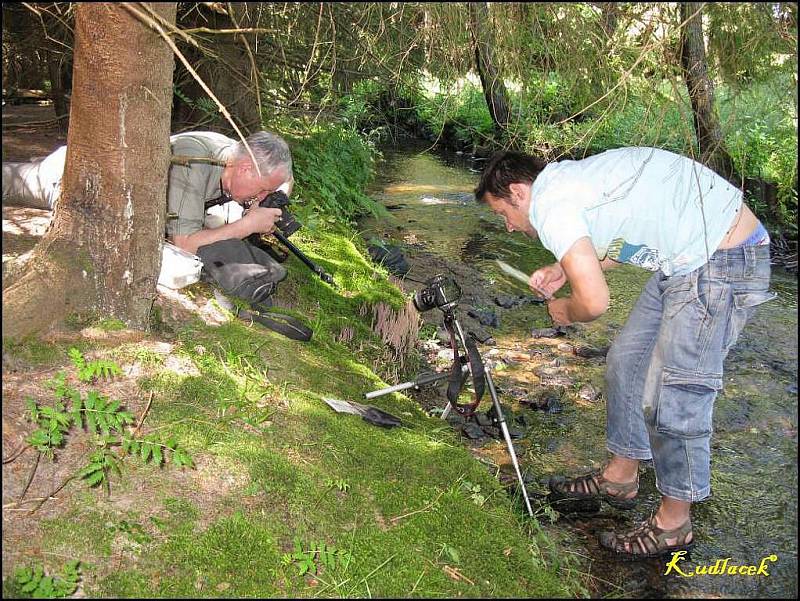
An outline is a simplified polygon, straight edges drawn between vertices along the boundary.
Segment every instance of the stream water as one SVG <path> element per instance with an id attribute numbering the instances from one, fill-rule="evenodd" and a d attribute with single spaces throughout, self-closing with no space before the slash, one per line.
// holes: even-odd
<path id="1" fill-rule="evenodd" d="M 597 321 L 568 328 L 565 335 L 539 336 L 551 323 L 542 304 L 523 303 L 504 309 L 497 300 L 529 298 L 527 288 L 505 275 L 494 262 L 497 258 L 527 273 L 554 259 L 537 241 L 506 232 L 501 219 L 474 201 L 472 193 L 483 163 L 466 156 L 409 147 L 385 150 L 370 195 L 388 209 L 388 217 L 366 219 L 359 224 L 365 239 L 400 245 L 412 268 L 401 283 L 407 291 L 419 289 L 427 279 L 439 273 L 455 278 L 463 292 L 455 313 L 463 327 L 487 342 L 478 347 L 494 377 L 507 420 L 521 436 L 514 444 L 532 494 L 547 492 L 545 483 L 551 474 L 576 475 L 605 462 L 604 351 L 613 340 L 649 274 L 629 266 L 607 273 L 612 299 L 610 311 Z M 536 496 L 537 517 L 565 553 L 579 558 L 591 596 L 635 597 L 772 597 L 797 597 L 797 276 L 774 272 L 772 286 L 779 298 L 762 306 L 725 362 L 725 385 L 715 404 L 711 498 L 692 507 L 696 547 L 679 566 L 684 574 L 729 557 L 727 565 L 759 566 L 765 557 L 777 556 L 766 563 L 768 575 L 665 575 L 666 560 L 621 562 L 599 547 L 596 536 L 600 530 L 628 527 L 647 517 L 659 500 L 652 467 L 643 466 L 640 475 L 640 503 L 629 513 L 604 507 L 597 515 L 554 516 Z M 484 463 L 498 467 L 501 478 L 509 479 L 509 460 L 504 441 L 489 437 L 470 438 L 457 418 L 451 422 L 465 434 L 463 440 Z M 422 314 L 431 340 L 422 345 L 427 368 L 444 369 L 453 360 L 445 342 L 435 335 L 443 314 L 435 309 Z M 416 395 L 425 408 L 433 411 L 446 405 L 442 386 L 429 388 Z M 479 409 L 484 413 L 491 403 L 487 393 Z"/>

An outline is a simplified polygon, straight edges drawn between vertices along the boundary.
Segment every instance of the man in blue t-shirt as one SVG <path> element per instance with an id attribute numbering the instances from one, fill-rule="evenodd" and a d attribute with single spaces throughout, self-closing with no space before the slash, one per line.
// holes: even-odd
<path id="1" fill-rule="evenodd" d="M 637 494 L 639 461 L 652 459 L 662 499 L 657 511 L 643 525 L 624 533 L 602 532 L 599 542 L 618 553 L 641 558 L 661 555 L 692 546 L 691 504 L 710 495 L 710 448 L 713 402 L 722 385 L 723 361 L 756 306 L 774 297 L 768 291 L 770 275 L 769 236 L 761 223 L 743 202 L 741 191 L 706 167 L 688 158 L 655 148 L 633 147 L 612 150 L 578 161 L 567 160 L 548 164 L 528 155 L 508 151 L 494 156 L 485 169 L 474 195 L 505 219 L 507 229 L 539 239 L 558 261 L 534 271 L 529 280 L 530 288 L 548 299 L 548 311 L 556 325 L 595 320 L 607 310 L 610 294 L 602 271 L 626 262 L 654 272 L 607 356 L 607 447 L 612 456 L 601 470 L 575 478 L 552 478 L 550 484 L 552 501 L 601 499 L 618 508 L 632 508 Z M 553 294 L 569 281 L 572 295 L 554 299 Z"/>

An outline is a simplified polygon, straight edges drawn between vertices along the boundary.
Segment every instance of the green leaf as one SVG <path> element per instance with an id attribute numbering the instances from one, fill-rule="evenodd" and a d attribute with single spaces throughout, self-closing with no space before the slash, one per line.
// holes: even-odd
<path id="1" fill-rule="evenodd" d="M 33 421 L 38 421 L 39 410 L 35 400 L 28 396 L 25 400 L 25 404 L 30 414 Z"/>
<path id="2" fill-rule="evenodd" d="M 96 486 L 102 482 L 105 478 L 105 474 L 102 469 L 92 473 L 86 477 L 87 483 L 90 487 Z"/>
<path id="3" fill-rule="evenodd" d="M 192 466 L 193 464 L 191 457 L 182 449 L 176 449 L 173 454 L 172 460 L 175 465 L 182 466 Z"/>
<path id="4" fill-rule="evenodd" d="M 65 573 L 72 575 L 79 576 L 78 570 L 80 566 L 80 560 L 70 560 L 65 566 Z"/>
<path id="5" fill-rule="evenodd" d="M 103 465 L 96 463 L 91 463 L 86 466 L 78 473 L 81 478 L 85 478 L 91 474 L 103 470 Z"/>
<path id="6" fill-rule="evenodd" d="M 73 401 L 73 405 L 71 413 L 74 425 L 81 429 L 83 428 L 82 409 L 82 400 L 79 396 L 78 399 Z"/>
<path id="7" fill-rule="evenodd" d="M 84 366 L 85 362 L 84 358 L 81 352 L 77 348 L 71 347 L 68 352 L 68 355 L 72 362 L 74 366 L 78 369 L 80 369 Z"/>
<path id="8" fill-rule="evenodd" d="M 109 463 L 109 466 L 116 474 L 121 476 L 121 471 L 120 462 L 118 461 L 117 460 L 115 456 L 111 455 L 111 459 Z"/>
<path id="9" fill-rule="evenodd" d="M 158 445 L 154 445 L 153 448 L 153 455 L 155 463 L 160 466 L 161 465 L 163 461 L 163 457 L 161 447 Z"/>
<path id="10" fill-rule="evenodd" d="M 86 418 L 88 431 L 93 434 L 96 434 L 98 430 L 96 420 L 95 413 L 85 413 Z"/>
<path id="11" fill-rule="evenodd" d="M 45 597 L 52 597 L 53 589 L 53 578 L 50 576 L 45 576 L 39 583 L 36 592 L 38 596 Z"/>
<path id="12" fill-rule="evenodd" d="M 457 564 L 460 563 L 460 557 L 458 551 L 454 548 L 448 545 L 445 545 L 445 551 L 448 556 L 451 560 L 453 562 Z"/>
<path id="13" fill-rule="evenodd" d="M 108 436 L 110 431 L 108 420 L 108 416 L 103 413 L 98 413 L 97 419 L 100 429 L 103 435 Z"/>
<path id="14" fill-rule="evenodd" d="M 72 421 L 69 414 L 65 413 L 59 413 L 55 415 L 55 419 L 60 429 L 61 429 L 65 432 L 69 430 Z"/>
<path id="15" fill-rule="evenodd" d="M 143 442 L 141 450 L 141 457 L 144 462 L 147 463 L 151 455 L 152 451 L 152 445 L 148 442 Z"/>
<path id="16" fill-rule="evenodd" d="M 56 429 L 50 435 L 50 444 L 56 447 L 60 446 L 64 439 L 63 435 L 60 431 Z"/>
<path id="17" fill-rule="evenodd" d="M 39 446 L 44 445 L 49 443 L 49 435 L 42 429 L 36 430 L 27 437 L 26 441 L 33 446 Z"/>

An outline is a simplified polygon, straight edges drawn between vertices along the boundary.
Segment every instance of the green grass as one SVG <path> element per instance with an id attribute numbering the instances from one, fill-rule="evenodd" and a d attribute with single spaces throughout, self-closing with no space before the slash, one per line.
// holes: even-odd
<path id="1" fill-rule="evenodd" d="M 93 565 L 99 578 L 86 589 L 91 595 L 156 597 L 225 596 L 310 596 L 325 591 L 324 595 L 403 597 L 412 593 L 419 596 L 562 596 L 571 592 L 558 575 L 556 561 L 533 552 L 535 543 L 546 546 L 534 524 L 527 524 L 495 481 L 438 421 L 424 416 L 412 401 L 403 398 L 375 403 L 403 417 L 407 427 L 386 431 L 367 424 L 355 416 L 336 414 L 320 401 L 320 393 L 354 400 L 374 384 L 362 376 L 340 381 L 330 376 L 340 373 L 353 360 L 329 341 L 317 341 L 315 349 L 236 323 L 215 327 L 196 325 L 181 332 L 181 348 L 194 349 L 202 344 L 206 351 L 186 350 L 201 376 L 160 375 L 143 382 L 143 389 L 157 392 L 148 421 L 152 429 L 168 428 L 195 457 L 213 455 L 221 480 L 229 470 L 242 482 L 200 509 L 177 492 L 140 501 L 162 526 L 138 518 L 152 539 L 131 553 L 137 559 L 112 572 L 98 566 L 111 559 L 112 533 L 96 525 L 120 520 L 98 509 L 84 509 L 50 523 L 46 530 L 54 548 L 99 558 Z M 306 542 L 317 541 L 351 552 L 352 562 L 330 573 L 320 572 L 315 582 L 279 562 L 296 537 Z M 250 375 L 232 358 L 248 357 L 252 366 L 271 375 L 258 395 L 246 387 Z M 169 489 L 169 471 L 145 467 L 131 470 L 129 484 L 122 484 L 116 494 L 124 494 L 137 479 L 156 477 Z M 441 569 L 453 560 L 440 557 L 443 544 L 457 550 L 460 561 L 455 567 L 476 584 L 455 581 Z M 475 506 L 458 484 L 464 478 L 493 493 L 482 509 Z M 262 431 L 243 428 L 265 410 L 256 406 L 264 391 L 269 396 L 268 419 L 261 422 Z M 331 490 L 329 478 L 350 483 L 346 492 Z M 237 408 L 228 416 L 219 417 L 221 405 Z M 82 502 L 92 508 L 92 495 L 84 495 Z M 393 523 L 391 518 L 423 510 Z M 198 527 L 201 511 L 207 526 Z M 263 346 L 257 355 L 253 345 Z"/>

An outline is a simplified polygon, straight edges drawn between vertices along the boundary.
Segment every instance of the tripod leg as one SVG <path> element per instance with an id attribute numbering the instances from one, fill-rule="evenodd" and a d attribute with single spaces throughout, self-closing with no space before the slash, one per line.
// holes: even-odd
<path id="1" fill-rule="evenodd" d="M 404 383 L 378 390 L 367 393 L 364 394 L 365 398 L 369 399 L 410 388 L 417 388 L 424 385 L 444 379 L 449 377 L 449 373 L 435 373 L 422 376 L 416 380 Z"/>
<path id="2" fill-rule="evenodd" d="M 520 484 L 528 514 L 533 518 L 533 513 L 523 478 L 518 463 L 517 458 L 509 432 L 500 405 L 489 369 L 485 367 L 485 373 L 486 379 L 497 417 L 499 423 L 509 451 L 513 466 Z"/>

